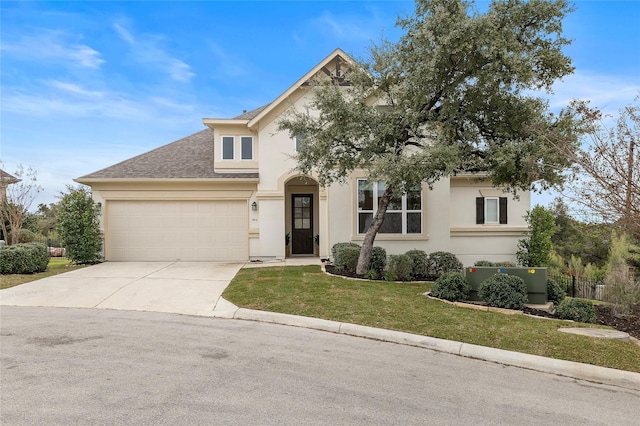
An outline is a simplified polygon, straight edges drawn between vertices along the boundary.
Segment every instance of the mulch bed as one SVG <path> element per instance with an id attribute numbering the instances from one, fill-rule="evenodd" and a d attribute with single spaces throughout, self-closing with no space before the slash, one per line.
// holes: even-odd
<path id="1" fill-rule="evenodd" d="M 640 339 L 640 306 L 637 307 L 633 315 L 622 316 L 618 316 L 614 314 L 610 306 L 602 305 L 594 305 L 596 310 L 596 320 L 597 324 L 605 325 L 627 333 L 631 336 Z M 525 307 L 523 310 L 525 314 L 549 318 L 557 318 L 555 314 L 540 310 Z M 325 269 L 328 273 L 353 278 L 365 278 L 356 274 L 351 274 L 343 270 L 336 270 L 334 266 L 326 264 Z"/>

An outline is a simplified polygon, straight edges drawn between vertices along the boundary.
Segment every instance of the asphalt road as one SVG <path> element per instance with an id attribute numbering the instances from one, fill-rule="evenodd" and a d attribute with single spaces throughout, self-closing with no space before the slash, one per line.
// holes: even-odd
<path id="1" fill-rule="evenodd" d="M 85 309 L 19 307 L 3 306 L 0 312 L 1 331 L 0 422 L 3 426 L 27 424 L 179 424 L 264 425 L 273 424 L 318 425 L 429 424 L 590 425 L 637 425 L 640 414 L 640 393 L 422 349 L 295 327 L 244 321 L 157 313 Z"/>

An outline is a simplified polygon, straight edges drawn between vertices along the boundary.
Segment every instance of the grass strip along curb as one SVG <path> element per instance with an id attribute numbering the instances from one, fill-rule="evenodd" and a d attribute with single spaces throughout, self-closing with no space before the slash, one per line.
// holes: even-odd
<path id="1" fill-rule="evenodd" d="M 238 308 L 234 313 L 223 313 L 220 317 L 263 322 L 301 327 L 394 343 L 428 349 L 460 356 L 538 371 L 602 384 L 611 385 L 633 390 L 640 391 L 640 373 L 626 371 L 580 363 L 509 351 L 402 332 L 388 330 L 354 324 L 346 323 L 287 314 L 276 313 L 242 308 Z"/>

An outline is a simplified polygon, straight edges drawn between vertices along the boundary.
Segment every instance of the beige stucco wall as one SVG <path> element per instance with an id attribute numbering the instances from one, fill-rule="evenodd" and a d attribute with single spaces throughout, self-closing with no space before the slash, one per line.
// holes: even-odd
<path id="1" fill-rule="evenodd" d="M 523 238 L 527 225 L 524 216 L 530 208 L 530 192 L 518 192 L 518 199 L 511 194 L 492 187 L 488 181 L 479 181 L 473 178 L 460 177 L 452 179 L 451 184 L 450 211 L 450 219 L 451 251 L 455 253 L 465 266 L 471 266 L 478 260 L 501 261 L 509 261 L 516 262 L 516 255 L 518 240 Z M 475 199 L 482 196 L 494 196 L 507 197 L 507 224 L 475 224 Z"/>

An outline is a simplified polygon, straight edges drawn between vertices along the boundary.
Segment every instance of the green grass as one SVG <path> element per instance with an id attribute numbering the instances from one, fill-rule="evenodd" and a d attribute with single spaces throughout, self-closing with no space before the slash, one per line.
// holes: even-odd
<path id="1" fill-rule="evenodd" d="M 31 274 L 14 274 L 2 275 L 0 279 L 0 289 L 4 289 L 19 285 L 47 277 L 82 268 L 83 266 L 71 265 L 69 260 L 67 258 L 51 257 L 46 271 L 41 273 Z"/>
<path id="2" fill-rule="evenodd" d="M 557 328 L 566 326 L 597 327 L 593 325 L 535 318 L 522 315 L 511 315 L 467 309 L 427 298 L 422 295 L 430 289 L 431 283 L 396 283 L 349 280 L 324 274 L 318 266 L 289 267 L 249 268 L 240 271 L 223 294 L 224 298 L 241 307 L 352 323 L 469 343 L 513 351 L 631 371 L 640 372 L 640 346 L 636 344 L 560 333 Z"/>

